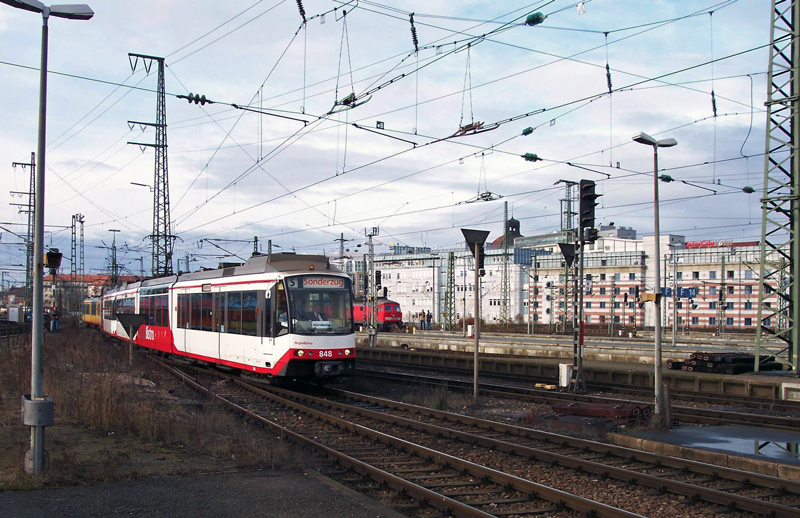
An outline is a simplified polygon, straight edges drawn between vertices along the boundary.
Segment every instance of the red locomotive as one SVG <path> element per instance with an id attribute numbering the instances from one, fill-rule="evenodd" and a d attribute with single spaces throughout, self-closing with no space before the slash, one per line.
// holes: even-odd
<path id="1" fill-rule="evenodd" d="M 385 298 L 378 298 L 376 302 L 377 326 L 379 330 L 385 331 L 389 331 L 393 325 L 403 327 L 403 321 L 402 314 L 399 303 Z M 363 298 L 356 298 L 353 303 L 353 321 L 358 325 L 365 325 L 369 324 L 370 318 L 370 307 Z"/>

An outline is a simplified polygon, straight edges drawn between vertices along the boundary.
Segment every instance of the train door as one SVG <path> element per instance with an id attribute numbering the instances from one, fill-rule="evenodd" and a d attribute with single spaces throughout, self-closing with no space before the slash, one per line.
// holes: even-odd
<path id="1" fill-rule="evenodd" d="M 212 309 L 214 338 L 216 341 L 217 358 L 222 358 L 222 334 L 225 333 L 226 327 L 225 315 L 226 299 L 226 293 L 222 292 L 220 286 L 215 286 L 213 289 L 213 311 Z"/>
<path id="2" fill-rule="evenodd" d="M 173 318 L 174 341 L 175 347 L 179 352 L 187 353 L 188 332 L 190 315 L 190 296 L 187 289 L 177 289 L 172 291 L 174 299 L 174 303 L 169 311 L 174 311 Z"/>

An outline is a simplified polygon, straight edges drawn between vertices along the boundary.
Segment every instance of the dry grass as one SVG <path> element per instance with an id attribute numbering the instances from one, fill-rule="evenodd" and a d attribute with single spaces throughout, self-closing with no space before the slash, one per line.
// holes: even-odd
<path id="1" fill-rule="evenodd" d="M 24 474 L 23 455 L 29 448 L 29 428 L 20 423 L 19 400 L 22 394 L 30 393 L 30 336 L 23 336 L 0 340 L 0 463 L 0 491 L 89 482 L 108 481 L 148 476 L 234 469 L 265 468 L 295 465 L 308 459 L 295 459 L 287 444 L 276 440 L 265 429 L 244 422 L 213 401 L 199 399 L 188 389 L 169 392 L 167 374 L 159 372 L 142 354 L 136 354 L 130 366 L 127 345 L 112 341 L 93 331 L 71 327 L 58 334 L 46 334 L 43 347 L 44 393 L 55 400 L 56 424 L 46 429 L 46 447 L 50 456 L 50 471 L 42 477 L 29 477 Z"/>

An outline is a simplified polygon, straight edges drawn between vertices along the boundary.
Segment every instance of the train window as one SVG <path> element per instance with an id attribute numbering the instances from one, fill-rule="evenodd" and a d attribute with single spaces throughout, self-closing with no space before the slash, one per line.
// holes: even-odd
<path id="1" fill-rule="evenodd" d="M 190 313 L 190 295 L 178 295 L 178 317 L 177 328 L 188 329 L 190 321 L 189 319 Z"/>
<path id="2" fill-rule="evenodd" d="M 250 336 L 257 336 L 257 326 L 258 322 L 257 318 L 258 298 L 256 291 L 249 291 L 241 293 L 242 301 L 242 334 Z"/>
<path id="3" fill-rule="evenodd" d="M 143 323 L 145 325 L 154 325 L 153 316 L 152 311 L 150 306 L 152 299 L 149 297 L 140 297 L 140 314 L 144 316 Z"/>
<path id="4" fill-rule="evenodd" d="M 261 336 L 271 336 L 272 331 L 272 321 L 273 317 L 272 312 L 272 299 L 271 297 L 272 293 L 269 289 L 265 293 L 265 299 L 263 308 L 261 312 L 263 316 L 262 319 Z"/>
<path id="5" fill-rule="evenodd" d="M 212 327 L 211 317 L 212 293 L 197 293 L 191 295 L 191 329 L 203 331 L 211 331 Z"/>
<path id="6" fill-rule="evenodd" d="M 241 293 L 228 293 L 227 302 L 227 309 L 228 333 L 241 334 L 241 313 L 242 315 Z"/>
<path id="7" fill-rule="evenodd" d="M 168 295 L 164 294 L 154 298 L 156 306 L 156 325 L 164 327 L 169 327 L 169 302 Z"/>
<path id="8" fill-rule="evenodd" d="M 289 323 L 288 316 L 288 306 L 286 293 L 283 281 L 277 283 L 276 287 L 274 288 L 275 306 L 277 318 L 277 322 L 276 326 L 277 332 L 272 335 L 276 336 L 281 336 L 287 334 L 289 331 L 288 327 Z"/>

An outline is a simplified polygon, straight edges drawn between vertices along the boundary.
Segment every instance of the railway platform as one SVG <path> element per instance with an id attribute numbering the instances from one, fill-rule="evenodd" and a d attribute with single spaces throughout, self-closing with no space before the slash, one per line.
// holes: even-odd
<path id="1" fill-rule="evenodd" d="M 723 425 L 725 426 L 683 427 L 666 430 L 652 430 L 636 432 L 608 434 L 605 438 L 614 444 L 640 450 L 748 471 L 790 480 L 800 480 L 800 457 L 797 452 L 800 441 L 800 432 L 794 432 L 739 425 Z"/>

